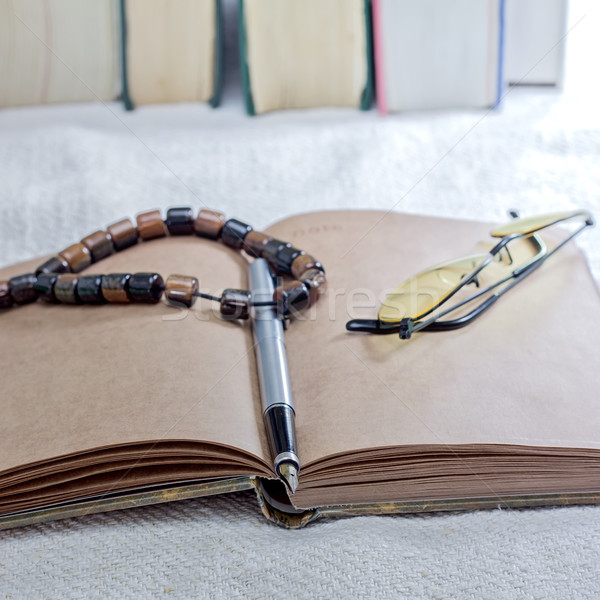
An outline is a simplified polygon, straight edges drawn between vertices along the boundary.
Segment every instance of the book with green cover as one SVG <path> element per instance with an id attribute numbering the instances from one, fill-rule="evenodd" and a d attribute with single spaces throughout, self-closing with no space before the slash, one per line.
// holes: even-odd
<path id="1" fill-rule="evenodd" d="M 371 13 L 370 0 L 332 0 L 328 2 L 317 0 L 293 0 L 285 3 L 274 0 L 238 0 L 239 31 L 243 92 L 248 114 L 253 115 L 275 110 L 334 106 L 369 109 L 373 98 L 373 71 Z"/>
<path id="2" fill-rule="evenodd" d="M 124 106 L 130 110 L 137 104 L 180 102 L 205 102 L 215 107 L 219 105 L 222 85 L 223 51 L 223 33 L 221 0 L 181 0 L 174 2 L 167 0 L 120 0 L 122 86 Z"/>

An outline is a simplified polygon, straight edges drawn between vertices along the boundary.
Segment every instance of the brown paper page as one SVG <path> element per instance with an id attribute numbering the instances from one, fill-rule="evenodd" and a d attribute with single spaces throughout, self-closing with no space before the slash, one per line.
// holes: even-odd
<path id="1" fill-rule="evenodd" d="M 149 305 L 64 306 L 40 302 L 0 312 L 3 417 L 0 424 L 0 472 L 23 465 L 96 448 L 160 440 L 201 441 L 235 448 L 256 471 L 268 473 L 268 458 L 256 388 L 255 365 L 250 324 L 220 321 L 211 302 L 199 301 L 190 311 L 161 304 Z M 91 273 L 156 271 L 166 277 L 173 272 L 199 277 L 201 290 L 217 294 L 225 287 L 247 287 L 247 263 L 240 254 L 221 245 L 192 236 L 151 241 L 111 256 L 85 271 Z M 1 270 L 1 279 L 33 270 L 41 260 Z"/>
<path id="2" fill-rule="evenodd" d="M 415 334 L 411 341 L 400 341 L 397 335 L 379 336 L 346 332 L 345 323 L 350 318 L 376 318 L 381 292 L 388 291 L 419 271 L 445 261 L 481 251 L 481 242 L 491 242 L 489 224 L 365 211 L 361 212 L 326 212 L 295 217 L 271 227 L 270 232 L 316 255 L 327 268 L 328 290 L 303 321 L 292 323 L 286 339 L 296 406 L 299 451 L 306 479 L 310 480 L 311 466 L 324 457 L 364 449 L 403 445 L 432 446 L 443 452 L 455 444 L 496 444 L 520 446 L 600 449 L 600 408 L 596 370 L 599 363 L 600 302 L 584 260 L 572 242 L 544 265 L 503 297 L 486 313 L 464 330 Z"/>

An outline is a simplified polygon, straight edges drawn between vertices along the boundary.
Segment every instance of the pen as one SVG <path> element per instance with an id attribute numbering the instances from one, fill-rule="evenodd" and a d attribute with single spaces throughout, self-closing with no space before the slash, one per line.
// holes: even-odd
<path id="1" fill-rule="evenodd" d="M 273 277 L 266 260 L 259 258 L 252 262 L 249 269 L 252 305 L 253 330 L 264 421 L 270 450 L 274 463 L 275 473 L 281 478 L 292 493 L 296 491 L 300 466 L 296 448 L 293 400 L 287 362 L 282 322 L 278 317 L 276 307 L 272 305 L 260 306 L 255 304 L 272 302 L 274 289 Z"/>

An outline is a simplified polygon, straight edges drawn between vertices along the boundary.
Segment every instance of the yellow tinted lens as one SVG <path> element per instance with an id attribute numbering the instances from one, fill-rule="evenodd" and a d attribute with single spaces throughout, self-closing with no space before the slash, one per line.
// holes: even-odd
<path id="1" fill-rule="evenodd" d="M 448 296 L 460 283 L 463 278 L 472 272 L 484 262 L 489 256 L 488 254 L 481 254 L 459 259 L 425 271 L 411 278 L 393 290 L 387 297 L 382 305 L 378 314 L 379 320 L 386 322 L 399 321 L 404 318 L 410 318 L 417 319 L 434 308 Z"/>
<path id="2" fill-rule="evenodd" d="M 567 212 L 556 213 L 534 217 L 521 219 L 517 219 L 493 230 L 490 234 L 494 237 L 502 237 L 516 233 L 526 235 L 553 224 L 564 220 L 576 217 L 581 217 L 586 220 L 589 216 L 585 211 L 569 211 Z"/>

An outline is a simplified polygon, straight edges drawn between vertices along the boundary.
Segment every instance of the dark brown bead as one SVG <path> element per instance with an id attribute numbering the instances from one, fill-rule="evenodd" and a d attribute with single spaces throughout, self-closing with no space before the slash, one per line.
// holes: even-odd
<path id="1" fill-rule="evenodd" d="M 192 277 L 176 274 L 172 274 L 167 278 L 165 296 L 172 304 L 181 304 L 190 307 L 194 304 L 199 287 L 198 279 Z"/>
<path id="2" fill-rule="evenodd" d="M 115 274 L 103 275 L 101 284 L 102 294 L 106 301 L 113 303 L 127 303 L 131 301 L 127 293 L 127 285 L 131 275 L 129 274 L 117 273 Z"/>
<path id="3" fill-rule="evenodd" d="M 134 273 L 129 279 L 127 286 L 127 292 L 130 300 L 134 302 L 149 303 L 155 303 L 159 302 L 165 287 L 163 279 L 158 273 L 143 273 Z"/>
<path id="4" fill-rule="evenodd" d="M 36 269 L 35 274 L 37 275 L 40 273 L 68 273 L 70 269 L 69 265 L 66 260 L 65 260 L 59 256 L 54 256 L 49 259 L 43 263 Z"/>
<path id="5" fill-rule="evenodd" d="M 73 304 L 81 304 L 82 302 L 77 292 L 77 288 L 80 276 L 75 274 L 60 274 L 57 279 L 54 285 L 54 293 L 56 300 L 62 303 Z"/>
<path id="6" fill-rule="evenodd" d="M 69 265 L 71 271 L 76 273 L 81 271 L 90 265 L 92 261 L 91 254 L 87 247 L 81 243 L 77 243 L 67 248 L 59 253 L 59 257 L 65 260 Z"/>
<path id="7" fill-rule="evenodd" d="M 243 246 L 244 240 L 246 236 L 252 229 L 251 225 L 236 219 L 230 219 L 226 221 L 221 232 L 221 239 L 223 243 L 235 249 L 241 249 Z"/>
<path id="8" fill-rule="evenodd" d="M 286 283 L 276 288 L 273 295 L 273 299 L 277 302 L 278 307 L 278 311 L 282 314 L 286 315 L 294 311 L 298 311 L 306 307 L 310 303 L 309 291 L 306 285 L 300 281 L 294 280 Z"/>
<path id="9" fill-rule="evenodd" d="M 251 296 L 249 290 L 231 289 L 225 289 L 222 294 L 220 301 L 220 312 L 224 319 L 230 320 L 239 319 L 249 319 L 249 309 Z"/>
<path id="10" fill-rule="evenodd" d="M 95 275 L 88 275 L 80 276 L 76 291 L 77 295 L 82 302 L 86 304 L 103 304 L 107 302 L 102 293 L 102 280 L 103 276 L 94 274 Z"/>
<path id="11" fill-rule="evenodd" d="M 287 274 L 291 274 L 291 265 L 298 256 L 305 254 L 305 252 L 290 245 L 287 245 L 279 249 L 279 250 L 271 263 L 278 273 Z"/>
<path id="12" fill-rule="evenodd" d="M 253 230 L 248 232 L 244 239 L 243 250 L 252 257 L 261 257 L 266 243 L 273 239 L 270 235 L 261 232 Z"/>
<path id="13" fill-rule="evenodd" d="M 15 303 L 20 304 L 24 304 L 36 301 L 38 296 L 36 289 L 35 291 L 36 276 L 32 273 L 15 276 L 9 279 L 8 285 L 9 284 L 11 295 Z"/>
<path id="14" fill-rule="evenodd" d="M 4 308 L 8 308 L 12 306 L 14 302 L 10 292 L 10 288 L 8 280 L 4 280 L 0 282 L 0 309 Z"/>
<path id="15" fill-rule="evenodd" d="M 266 259 L 270 264 L 274 265 L 278 254 L 285 248 L 291 248 L 291 244 L 287 242 L 274 238 L 273 238 L 267 242 L 266 242 L 263 250 L 262 257 Z"/>
<path id="16" fill-rule="evenodd" d="M 106 231 L 99 230 L 82 239 L 81 242 L 90 252 L 94 263 L 110 255 L 114 252 L 114 248 L 111 237 Z"/>
<path id="17" fill-rule="evenodd" d="M 107 227 L 107 232 L 111 237 L 113 245 L 115 250 L 120 251 L 138 243 L 138 231 L 129 218 L 125 218 Z"/>
<path id="18" fill-rule="evenodd" d="M 194 231 L 200 236 L 212 239 L 216 239 L 220 236 L 223 226 L 225 225 L 226 219 L 225 215 L 219 212 L 206 209 L 201 209 L 198 214 L 194 222 Z"/>
<path id="19" fill-rule="evenodd" d="M 185 235 L 192 234 L 193 232 L 194 217 L 192 208 L 188 207 L 175 207 L 168 209 L 165 222 L 170 235 Z"/>
<path id="20" fill-rule="evenodd" d="M 291 272 L 292 276 L 296 279 L 301 279 L 304 272 L 314 269 L 320 270 L 324 272 L 324 269 L 320 262 L 319 262 L 312 256 L 308 254 L 301 254 L 295 258 L 291 265 Z"/>
<path id="21" fill-rule="evenodd" d="M 41 298 L 47 302 L 58 302 L 54 294 L 54 286 L 59 274 L 54 273 L 40 273 L 37 277 L 34 287 L 38 294 L 38 297 Z"/>
<path id="22" fill-rule="evenodd" d="M 311 269 L 304 272 L 300 279 L 309 289 L 310 301 L 311 305 L 315 303 L 322 289 L 326 283 L 326 277 L 323 271 L 316 269 Z"/>
<path id="23" fill-rule="evenodd" d="M 137 222 L 137 227 L 139 235 L 143 240 L 148 240 L 166 236 L 167 230 L 164 221 L 163 221 L 159 210 L 155 210 L 139 214 L 136 218 Z"/>

